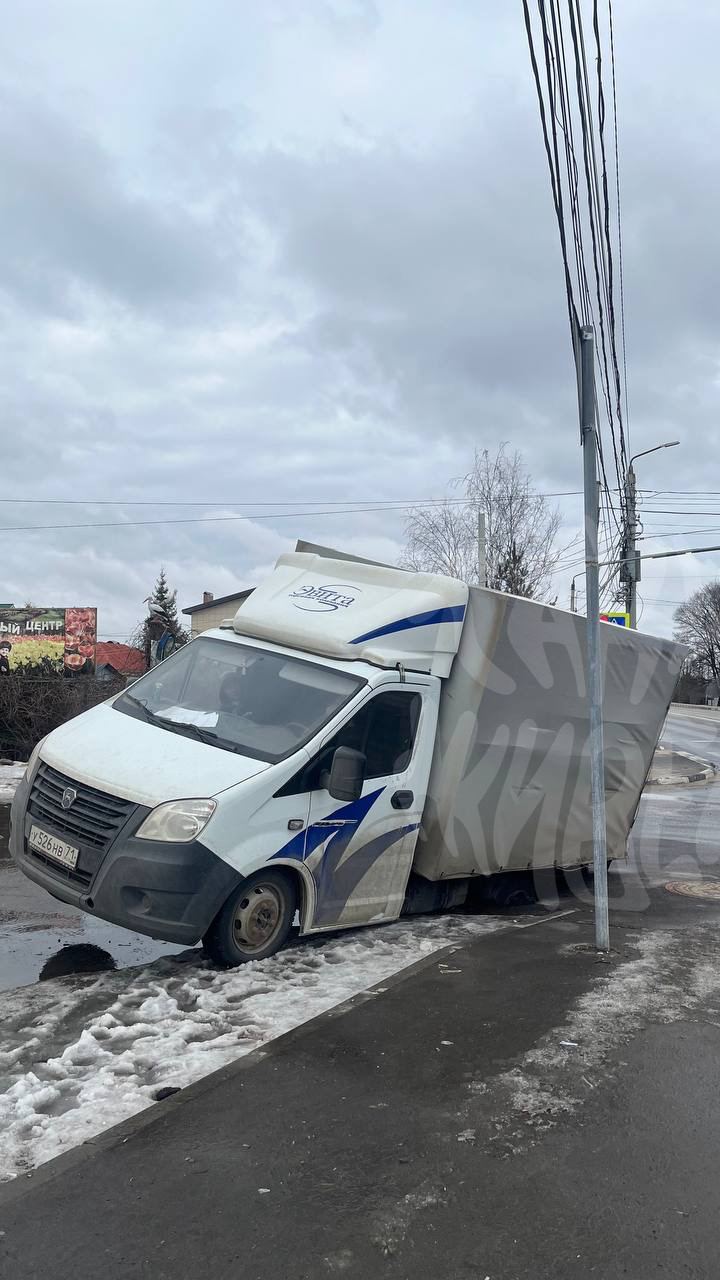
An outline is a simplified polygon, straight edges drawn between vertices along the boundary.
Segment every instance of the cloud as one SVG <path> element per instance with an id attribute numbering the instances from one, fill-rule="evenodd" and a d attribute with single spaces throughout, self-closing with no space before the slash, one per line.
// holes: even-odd
<path id="1" fill-rule="evenodd" d="M 508 441 L 523 452 L 537 487 L 548 492 L 581 489 L 579 436 L 559 251 L 521 16 L 514 7 L 466 0 L 410 6 L 403 0 L 274 0 L 262 6 L 114 3 L 102 7 L 80 0 L 60 11 L 46 0 L 30 0 L 5 36 L 6 81 L 0 101 L 0 325 L 0 414 L 4 423 L 1 526 L 114 523 L 114 528 L 2 533 L 7 599 L 99 604 L 105 632 L 129 630 L 162 562 L 185 605 L 248 584 L 299 536 L 392 560 L 403 542 L 403 511 L 285 517 L 311 500 L 319 513 L 337 503 L 371 506 L 441 494 L 468 466 L 474 449 Z M 633 0 L 616 13 L 632 451 L 680 437 L 685 447 L 638 462 L 640 487 L 720 489 L 717 442 L 720 315 L 716 300 L 718 181 L 706 159 L 706 139 L 719 125 L 713 61 L 720 19 L 710 3 L 696 5 L 691 28 L 680 3 Z M 648 597 L 673 600 L 697 582 L 679 560 L 647 567 Z M 249 515 L 250 521 L 168 524 L 134 522 L 213 517 L 225 511 Z M 647 533 L 698 524 L 646 511 Z M 649 604 L 645 618 L 655 630 L 670 630 L 672 607 Z M 562 503 L 567 534 L 579 525 L 583 504 L 578 496 Z M 147 505 L 112 508 L 93 501 L 115 497 Z M 78 506 L 42 506 L 30 499 L 70 499 Z M 561 603 L 566 602 L 571 570 L 557 580 Z"/>
<path id="2" fill-rule="evenodd" d="M 173 302 L 182 309 L 228 289 L 238 263 L 231 243 L 220 253 L 205 225 L 188 210 L 167 201 L 152 200 L 123 180 L 105 150 L 79 122 L 69 121 L 37 99 L 6 91 L 0 98 L 0 166 L 4 175 L 0 197 L 0 234 L 4 248 L 0 263 L 0 284 L 19 304 L 47 311 L 76 312 L 82 306 L 81 292 L 87 290 L 141 310 Z"/>

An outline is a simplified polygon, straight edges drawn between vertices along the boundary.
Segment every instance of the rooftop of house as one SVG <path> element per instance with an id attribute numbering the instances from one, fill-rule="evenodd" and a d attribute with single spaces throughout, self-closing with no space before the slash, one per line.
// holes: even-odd
<path id="1" fill-rule="evenodd" d="M 146 668 L 144 655 L 140 650 L 128 645 L 114 641 L 98 642 L 96 649 L 96 667 L 109 666 L 120 674 L 127 675 L 138 675 L 143 674 Z"/>
<path id="2" fill-rule="evenodd" d="M 185 615 L 191 615 L 207 609 L 229 604 L 240 603 L 250 595 L 254 588 L 250 588 L 221 597 L 215 597 L 209 592 L 205 592 L 201 603 L 184 608 L 181 612 Z"/>

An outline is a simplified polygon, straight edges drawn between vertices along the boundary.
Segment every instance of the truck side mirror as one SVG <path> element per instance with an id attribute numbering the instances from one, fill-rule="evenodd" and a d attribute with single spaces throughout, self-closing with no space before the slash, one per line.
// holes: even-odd
<path id="1" fill-rule="evenodd" d="M 341 746 L 336 749 L 333 756 L 332 764 L 327 784 L 327 790 L 332 798 L 343 801 L 353 801 L 361 797 L 366 763 L 366 757 L 363 753 L 351 748 Z"/>

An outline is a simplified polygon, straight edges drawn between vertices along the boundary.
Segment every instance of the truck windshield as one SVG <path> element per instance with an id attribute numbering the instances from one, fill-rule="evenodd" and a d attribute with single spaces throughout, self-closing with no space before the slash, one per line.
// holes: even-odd
<path id="1" fill-rule="evenodd" d="M 118 712 L 146 720 L 170 732 L 180 733 L 220 748 L 269 762 L 279 761 L 306 743 L 366 683 L 363 679 L 317 664 L 229 641 L 198 638 L 132 685 L 113 705 Z"/>

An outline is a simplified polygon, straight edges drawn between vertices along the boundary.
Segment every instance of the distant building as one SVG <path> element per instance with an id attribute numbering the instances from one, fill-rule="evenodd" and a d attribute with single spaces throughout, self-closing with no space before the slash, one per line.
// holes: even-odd
<path id="1" fill-rule="evenodd" d="M 250 588 L 237 593 L 217 598 L 212 593 L 207 591 L 203 593 L 202 603 L 182 609 L 183 615 L 189 616 L 191 620 L 191 638 L 219 626 L 223 621 L 234 616 L 238 609 L 254 589 Z"/>
<path id="2" fill-rule="evenodd" d="M 143 674 L 146 669 L 145 658 L 141 650 L 128 645 L 112 641 L 97 642 L 96 653 L 96 678 L 100 681 L 110 681 L 122 677 L 133 679 Z"/>

